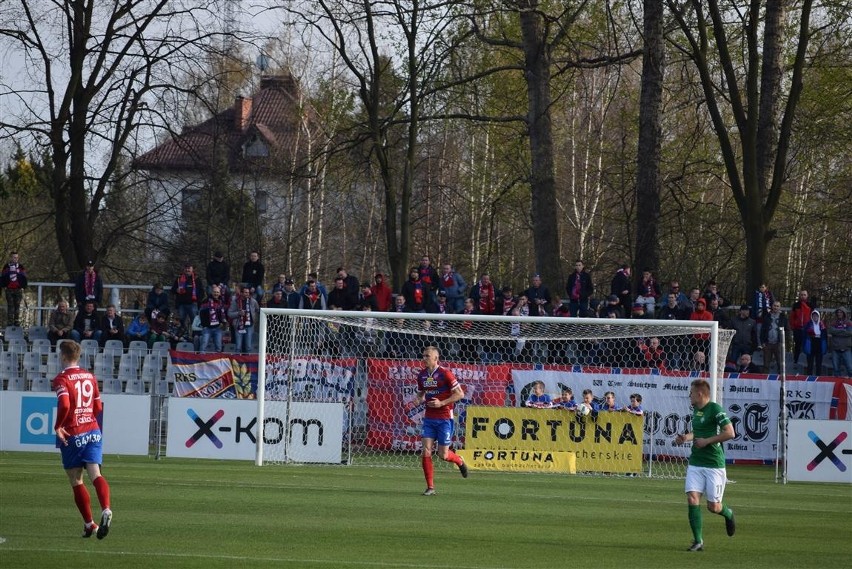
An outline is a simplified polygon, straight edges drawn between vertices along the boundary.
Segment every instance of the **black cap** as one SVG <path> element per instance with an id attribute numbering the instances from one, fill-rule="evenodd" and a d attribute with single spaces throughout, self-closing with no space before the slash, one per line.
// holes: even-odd
<path id="1" fill-rule="evenodd" d="M 610 302 L 619 302 L 619 298 L 617 295 L 611 294 L 613 295 L 609 295 L 607 299 Z"/>
<path id="2" fill-rule="evenodd" d="M 88 262 L 87 260 L 86 266 L 93 266 L 95 265 L 94 261 L 90 260 Z"/>
<path id="3" fill-rule="evenodd" d="M 437 296 L 444 297 L 448 296 L 447 295 L 446 291 L 442 290 L 440 290 L 439 292 L 438 290 Z"/>
<path id="4" fill-rule="evenodd" d="M 294 282 L 292 279 L 288 278 L 284 280 L 284 284 L 286 285 L 290 285 L 295 283 Z"/>
<path id="5" fill-rule="evenodd" d="M 750 310 L 750 307 L 748 305 L 744 304 L 740 306 L 740 310 Z"/>
<path id="6" fill-rule="evenodd" d="M 223 253 L 221 251 L 217 251 L 213 253 L 213 257 L 217 258 L 221 258 L 223 257 Z"/>

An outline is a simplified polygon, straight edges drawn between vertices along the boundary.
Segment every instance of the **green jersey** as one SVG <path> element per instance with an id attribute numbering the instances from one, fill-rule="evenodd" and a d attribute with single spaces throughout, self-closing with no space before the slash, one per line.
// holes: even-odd
<path id="1" fill-rule="evenodd" d="M 724 426 L 732 423 L 720 404 L 710 401 L 702 409 L 693 409 L 692 422 L 693 438 L 708 438 L 716 436 Z M 699 449 L 693 444 L 692 451 L 689 461 L 689 465 L 712 468 L 725 468 L 724 448 L 721 443 L 715 443 Z"/>

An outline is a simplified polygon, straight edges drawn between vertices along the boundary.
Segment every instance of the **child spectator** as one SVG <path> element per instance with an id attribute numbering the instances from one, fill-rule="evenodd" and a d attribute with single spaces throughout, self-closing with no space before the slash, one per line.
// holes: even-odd
<path id="1" fill-rule="evenodd" d="M 642 401 L 642 397 L 639 393 L 634 393 L 630 395 L 630 405 L 625 406 L 623 410 L 629 413 L 636 415 L 643 415 L 644 413 L 641 405 Z"/>
<path id="2" fill-rule="evenodd" d="M 544 392 L 545 386 L 542 381 L 535 381 L 533 384 L 532 391 L 525 403 L 525 407 L 544 408 L 551 408 L 553 404 L 550 396 Z"/>

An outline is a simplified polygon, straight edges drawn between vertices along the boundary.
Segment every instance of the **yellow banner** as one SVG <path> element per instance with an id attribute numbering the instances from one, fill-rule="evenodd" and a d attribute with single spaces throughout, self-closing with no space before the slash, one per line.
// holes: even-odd
<path id="1" fill-rule="evenodd" d="M 485 470 L 514 471 L 559 472 L 571 474 L 576 473 L 576 455 L 572 452 L 546 451 L 494 450 L 483 450 L 463 449 L 456 452 L 464 458 L 466 464 L 472 469 Z"/>
<path id="2" fill-rule="evenodd" d="M 572 452 L 576 454 L 576 468 L 581 471 L 620 472 L 640 472 L 642 464 L 642 417 L 622 412 L 602 412 L 584 417 L 577 417 L 575 412 L 562 409 L 543 409 L 471 406 L 467 408 L 466 417 L 465 449 L 470 450 L 498 450 Z"/>

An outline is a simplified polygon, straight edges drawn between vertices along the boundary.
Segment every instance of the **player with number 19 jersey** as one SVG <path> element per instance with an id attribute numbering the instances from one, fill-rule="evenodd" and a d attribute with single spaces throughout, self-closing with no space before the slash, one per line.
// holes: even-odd
<path id="1" fill-rule="evenodd" d="M 57 396 L 57 415 L 54 429 L 63 428 L 71 438 L 93 431 L 100 431 L 98 417 L 102 411 L 102 404 L 96 378 L 91 372 L 79 367 L 68 367 L 58 374 L 53 381 L 53 389 Z"/>
<path id="2" fill-rule="evenodd" d="M 420 370 L 417 380 L 417 390 L 424 393 L 424 401 L 427 402 L 432 399 L 446 400 L 451 396 L 452 390 L 459 386 L 459 384 L 452 371 L 442 366 L 438 366 L 431 372 L 427 369 Z M 453 419 L 453 412 L 454 404 L 450 404 L 437 408 L 430 407 L 426 404 L 424 418 L 429 419 Z"/>

